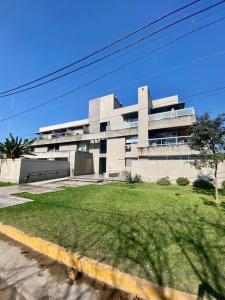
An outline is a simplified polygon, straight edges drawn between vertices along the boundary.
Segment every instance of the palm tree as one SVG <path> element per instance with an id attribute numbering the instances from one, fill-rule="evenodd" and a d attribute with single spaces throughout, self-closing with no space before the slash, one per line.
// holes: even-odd
<path id="1" fill-rule="evenodd" d="M 27 154 L 31 154 L 31 145 L 35 140 L 36 139 L 31 140 L 25 139 L 23 141 L 21 137 L 19 140 L 19 137 L 13 137 L 13 136 L 10 132 L 10 136 L 8 139 L 7 137 L 4 143 L 0 142 L 0 155 L 4 158 L 14 159 L 19 158 L 24 155 Z"/>

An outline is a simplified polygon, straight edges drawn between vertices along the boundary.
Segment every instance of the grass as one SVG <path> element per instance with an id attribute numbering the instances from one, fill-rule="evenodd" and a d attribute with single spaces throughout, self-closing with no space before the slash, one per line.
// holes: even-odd
<path id="1" fill-rule="evenodd" d="M 200 284 L 212 293 L 225 294 L 225 202 L 218 208 L 212 203 L 213 197 L 211 191 L 200 190 L 189 187 L 180 187 L 173 185 L 164 187 L 148 183 L 142 183 L 130 185 L 122 183 L 116 183 L 100 186 L 93 185 L 76 188 L 67 188 L 62 191 L 38 195 L 25 193 L 23 197 L 30 198 L 35 201 L 14 207 L 5 208 L 0 210 L 0 221 L 15 226 L 29 234 L 37 236 L 56 243 L 81 254 L 109 264 L 129 273 L 143 277 L 161 285 L 173 287 L 188 292 L 197 293 Z M 225 195 L 220 197 L 225 201 Z"/>
<path id="2" fill-rule="evenodd" d="M 4 182 L 0 181 L 0 187 L 8 186 L 15 185 L 15 184 L 8 182 Z"/>

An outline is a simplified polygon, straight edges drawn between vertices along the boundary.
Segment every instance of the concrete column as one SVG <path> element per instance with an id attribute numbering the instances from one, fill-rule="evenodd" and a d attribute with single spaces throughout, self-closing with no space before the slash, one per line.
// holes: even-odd
<path id="1" fill-rule="evenodd" d="M 68 159 L 69 157 L 70 172 L 70 176 L 74 176 L 75 162 L 75 154 L 76 150 L 74 151 L 69 151 L 69 155 Z"/>
<path id="2" fill-rule="evenodd" d="M 138 137 L 139 141 L 138 143 L 138 147 L 147 147 L 148 145 L 148 117 L 149 109 L 150 109 L 152 105 L 152 101 L 148 88 L 148 86 L 145 86 L 138 88 L 138 122 L 139 120 L 138 127 Z"/>
<path id="3" fill-rule="evenodd" d="M 100 98 L 89 101 L 89 132 L 92 133 L 98 133 L 100 130 Z"/>

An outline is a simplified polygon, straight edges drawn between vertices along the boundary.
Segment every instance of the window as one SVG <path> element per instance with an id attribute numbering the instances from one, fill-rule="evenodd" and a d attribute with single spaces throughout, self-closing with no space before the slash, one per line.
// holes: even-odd
<path id="1" fill-rule="evenodd" d="M 68 161 L 68 158 L 64 157 L 59 157 L 57 158 L 56 156 L 55 161 Z"/>
<path id="2" fill-rule="evenodd" d="M 132 166 L 132 162 L 135 160 L 137 160 L 137 158 L 125 158 L 125 167 L 131 167 Z"/>
<path id="3" fill-rule="evenodd" d="M 150 156 L 149 155 L 148 160 L 193 160 L 198 158 L 198 156 L 196 155 L 172 155 L 168 156 Z"/>
<path id="4" fill-rule="evenodd" d="M 100 123 L 100 132 L 105 132 L 107 130 L 108 122 L 104 122 Z"/>
<path id="5" fill-rule="evenodd" d="M 51 152 L 54 151 L 52 152 L 59 151 L 59 145 L 53 144 L 51 145 L 49 145 L 48 148 L 48 152 Z"/>
<path id="6" fill-rule="evenodd" d="M 78 145 L 77 150 L 79 151 L 86 152 L 86 143 L 84 142 L 79 142 Z"/>
<path id="7" fill-rule="evenodd" d="M 138 143 L 138 135 L 133 135 L 135 136 L 130 136 L 126 137 L 126 141 L 125 139 L 126 144 L 134 144 Z"/>
<path id="8" fill-rule="evenodd" d="M 101 154 L 107 153 L 107 140 L 100 140 L 100 149 L 99 150 Z"/>

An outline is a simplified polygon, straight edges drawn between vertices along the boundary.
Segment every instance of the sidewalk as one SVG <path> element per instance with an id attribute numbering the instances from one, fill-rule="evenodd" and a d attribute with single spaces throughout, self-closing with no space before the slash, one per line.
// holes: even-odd
<path id="1" fill-rule="evenodd" d="M 111 300 L 130 299 L 125 297 L 125 295 L 114 289 L 110 288 L 105 285 L 83 276 L 73 284 L 67 283 L 68 273 L 67 267 L 56 262 L 10 239 L 0 234 L 0 299 L 9 300 L 38 300 L 36 299 L 60 300 L 64 299 L 69 300 Z"/>
<path id="2" fill-rule="evenodd" d="M 14 195 L 25 192 L 36 194 L 59 191 L 66 187 L 75 187 L 93 184 L 94 183 L 82 181 L 73 181 L 66 178 L 67 179 L 62 179 L 42 181 L 33 183 L 24 184 L 8 186 L 0 187 L 0 208 L 12 206 L 33 201 L 31 200 L 27 199 Z"/>

